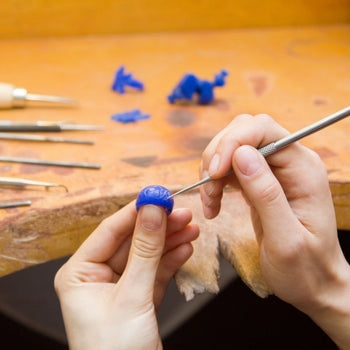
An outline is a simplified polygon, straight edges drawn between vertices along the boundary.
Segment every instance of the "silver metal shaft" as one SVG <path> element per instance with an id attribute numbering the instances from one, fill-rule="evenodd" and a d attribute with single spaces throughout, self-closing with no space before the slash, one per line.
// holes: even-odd
<path id="1" fill-rule="evenodd" d="M 310 125 L 277 141 L 271 143 L 263 147 L 258 150 L 264 157 L 266 157 L 295 142 L 326 127 L 350 115 L 350 106 L 345 108 Z M 170 198 L 199 186 L 210 181 L 214 180 L 209 176 L 191 185 L 186 187 L 168 197 Z M 232 169 L 223 176 L 227 176 L 233 173 Z"/>
<path id="2" fill-rule="evenodd" d="M 8 120 L 0 120 L 0 131 L 3 132 L 51 132 L 72 131 L 76 131 L 80 130 L 84 131 L 93 130 L 104 130 L 104 127 L 99 125 L 87 125 L 73 124 L 69 124 L 62 122 L 50 122 L 46 121 L 26 122 L 20 122 Z"/>
<path id="3" fill-rule="evenodd" d="M 13 157 L 8 157 L 0 156 L 0 162 L 21 163 L 26 164 L 39 165 L 56 166 L 65 167 L 78 168 L 95 169 L 99 169 L 102 167 L 98 164 L 84 163 L 79 163 L 60 161 L 53 161 L 34 159 L 25 158 Z"/>
<path id="4" fill-rule="evenodd" d="M 60 187 L 64 188 L 67 193 L 68 189 L 65 185 L 47 182 L 29 180 L 25 179 L 18 178 L 4 177 L 0 177 L 0 185 L 7 186 L 22 186 L 20 187 L 27 186 L 42 186 L 46 188 L 51 187 Z"/>
<path id="5" fill-rule="evenodd" d="M 77 102 L 77 101 L 71 98 L 63 97 L 59 96 L 47 95 L 37 94 L 27 93 L 25 97 L 25 100 L 30 101 L 34 101 L 60 103 L 75 105 L 79 104 Z"/>
<path id="6" fill-rule="evenodd" d="M 93 141 L 87 140 L 77 139 L 73 139 L 58 137 L 49 137 L 38 135 L 29 134 L 7 133 L 1 133 L 0 131 L 0 140 L 8 140 L 25 141 L 29 141 L 46 142 L 63 143 L 80 144 L 93 145 L 94 143 Z"/>
<path id="7" fill-rule="evenodd" d="M 29 206 L 31 205 L 31 201 L 28 200 L 26 201 L 9 202 L 5 203 L 7 202 L 0 203 L 0 209 L 12 208 L 24 206 Z"/>

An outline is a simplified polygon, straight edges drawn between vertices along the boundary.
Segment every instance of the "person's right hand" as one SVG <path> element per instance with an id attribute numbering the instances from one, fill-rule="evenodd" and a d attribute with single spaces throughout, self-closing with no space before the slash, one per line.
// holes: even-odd
<path id="1" fill-rule="evenodd" d="M 201 191 L 204 213 L 208 218 L 215 217 L 220 210 L 220 204 L 224 186 L 228 184 L 241 188 L 251 207 L 253 223 L 260 250 L 260 262 L 263 274 L 272 291 L 283 300 L 292 304 L 307 314 L 327 332 L 339 346 L 350 349 L 350 268 L 343 255 L 338 241 L 335 214 L 326 169 L 319 156 L 299 143 L 295 143 L 276 153 L 265 158 L 256 150 L 289 134 L 270 117 L 265 115 L 252 116 L 243 114 L 235 119 L 213 139 L 204 152 L 201 167 L 202 178 L 208 175 L 217 180 L 202 186 Z M 235 175 L 223 177 L 233 167 Z"/>

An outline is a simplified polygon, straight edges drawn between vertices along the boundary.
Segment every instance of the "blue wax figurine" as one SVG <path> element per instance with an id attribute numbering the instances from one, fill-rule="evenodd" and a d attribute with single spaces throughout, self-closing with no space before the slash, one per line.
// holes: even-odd
<path id="1" fill-rule="evenodd" d="M 118 113 L 117 113 L 111 116 L 111 119 L 115 121 L 120 121 L 118 122 L 126 123 L 135 122 L 139 120 L 149 119 L 151 115 L 147 114 L 143 114 L 140 110 L 136 109 L 134 110 L 124 112 Z"/>
<path id="2" fill-rule="evenodd" d="M 141 82 L 135 79 L 132 75 L 132 73 L 127 74 L 124 72 L 125 68 L 126 67 L 122 66 L 116 71 L 114 81 L 112 85 L 112 90 L 117 92 L 121 94 L 125 94 L 125 86 L 128 86 L 136 89 L 142 91 L 144 88 L 144 84 Z"/>
<path id="3" fill-rule="evenodd" d="M 227 70 L 223 70 L 216 75 L 213 82 L 201 80 L 191 73 L 185 75 L 174 89 L 171 95 L 168 96 L 169 102 L 173 104 L 178 100 L 192 100 L 194 94 L 198 94 L 198 103 L 205 105 L 211 103 L 214 99 L 214 87 L 219 86 L 225 86 L 225 78 L 228 74 Z"/>
<path id="4" fill-rule="evenodd" d="M 170 215 L 173 209 L 174 202 L 173 198 L 168 198 L 171 196 L 171 192 L 167 189 L 161 186 L 156 185 L 152 185 L 142 189 L 137 198 L 136 202 L 136 206 L 137 212 L 143 206 L 148 204 L 152 204 L 164 207 L 166 211 L 167 215 Z"/>

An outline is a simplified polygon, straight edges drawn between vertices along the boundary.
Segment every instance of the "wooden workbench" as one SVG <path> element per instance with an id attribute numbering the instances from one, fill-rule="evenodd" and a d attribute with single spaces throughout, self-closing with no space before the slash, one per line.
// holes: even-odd
<path id="1" fill-rule="evenodd" d="M 40 120 L 71 120 L 81 124 L 97 124 L 105 126 L 105 131 L 74 132 L 59 134 L 66 137 L 90 139 L 96 141 L 94 146 L 10 141 L 0 141 L 0 155 L 97 163 L 101 164 L 101 170 L 92 170 L 0 163 L 0 176 L 10 176 L 65 184 L 69 190 L 69 194 L 60 189 L 28 188 L 24 190 L 1 189 L 1 202 L 28 199 L 32 201 L 32 207 L 2 210 L 0 214 L 0 276 L 23 268 L 72 253 L 101 220 L 114 212 L 134 198 L 143 187 L 152 184 L 161 184 L 173 190 L 198 180 L 198 169 L 201 153 L 212 137 L 239 113 L 268 113 L 291 132 L 309 124 L 350 104 L 350 25 L 340 25 L 292 28 L 264 29 L 244 29 L 171 33 L 161 33 L 27 39 L 3 39 L 0 43 L 0 81 L 26 87 L 29 92 L 62 95 L 77 99 L 80 104 L 77 108 L 43 107 L 38 106 L 22 109 L 0 111 L 0 118 L 19 121 Z M 318 152 L 327 166 L 337 215 L 339 229 L 350 229 L 350 119 L 341 122 L 302 141 L 306 145 Z M 186 105 L 169 105 L 166 97 L 185 72 L 192 72 L 202 78 L 211 80 L 222 68 L 229 71 L 226 87 L 215 89 L 216 101 L 210 106 Z M 122 96 L 110 90 L 115 70 L 122 65 L 147 86 L 143 92 L 129 91 Z M 117 123 L 109 118 L 112 114 L 137 108 L 150 115 L 151 119 L 128 124 Z"/>

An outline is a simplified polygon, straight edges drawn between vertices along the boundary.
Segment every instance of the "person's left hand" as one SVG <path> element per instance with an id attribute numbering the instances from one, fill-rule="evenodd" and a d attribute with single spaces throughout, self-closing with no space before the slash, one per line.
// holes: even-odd
<path id="1" fill-rule="evenodd" d="M 190 242 L 198 237 L 199 231 L 196 225 L 188 225 L 192 217 L 190 210 L 184 209 L 177 209 L 167 218 L 164 208 L 152 205 L 144 205 L 137 214 L 134 201 L 112 216 L 104 220 L 58 272 L 55 279 L 55 288 L 60 301 L 69 344 L 71 350 L 121 349 L 162 349 L 156 315 L 156 311 L 162 300 L 169 282 L 174 274 L 192 254 L 193 249 Z"/>

